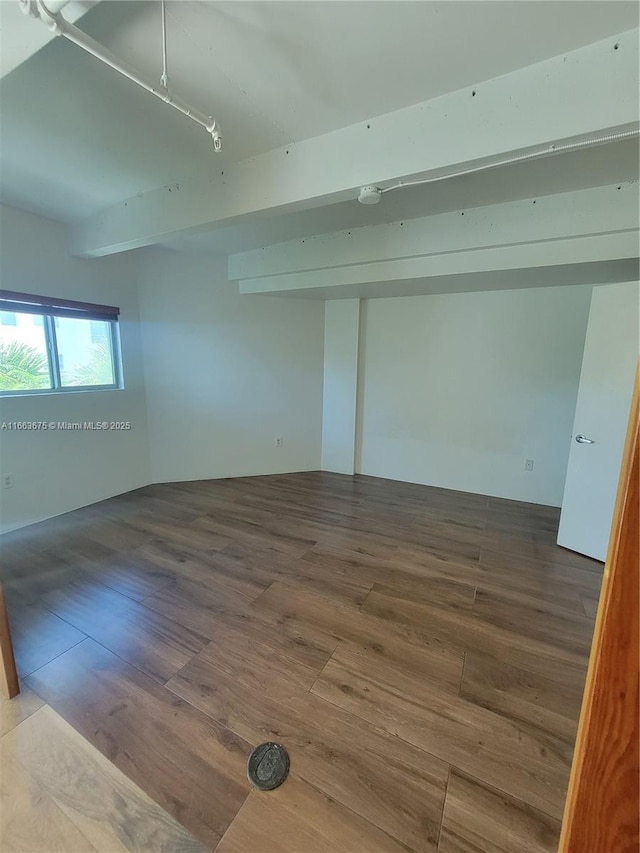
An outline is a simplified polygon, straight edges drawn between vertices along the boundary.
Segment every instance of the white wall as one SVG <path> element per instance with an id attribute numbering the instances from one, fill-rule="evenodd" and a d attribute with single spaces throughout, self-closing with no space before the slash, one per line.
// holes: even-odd
<path id="1" fill-rule="evenodd" d="M 158 249 L 88 261 L 69 257 L 65 226 L 6 206 L 1 208 L 3 288 L 120 305 L 125 390 L 0 399 L 0 421 L 51 421 L 124 420 L 133 423 L 132 432 L 0 432 L 0 469 L 13 475 L 14 487 L 0 491 L 3 530 L 8 530 L 154 482 L 197 479 L 319 469 L 352 471 L 355 434 L 357 467 L 362 473 L 557 505 L 562 494 L 591 288 L 571 287 L 382 299 L 331 303 L 238 294 L 236 284 L 227 281 L 225 259 Z M 524 472 L 525 457 L 535 459 L 534 472 Z M 355 425 L 355 388 L 359 389 L 359 421 Z M 327 318 L 326 357 L 323 363 L 325 309 Z"/>
<path id="2" fill-rule="evenodd" d="M 225 258 L 152 249 L 139 253 L 137 263 L 147 397 L 152 482 L 226 477 L 318 469 L 320 464 L 322 407 L 324 305 L 320 302 L 239 295 L 236 283 L 227 282 Z M 275 436 L 283 437 L 282 448 L 275 447 Z"/>
<path id="3" fill-rule="evenodd" d="M 357 395 L 360 299 L 328 300 L 325 305 L 324 366 L 322 445 L 321 470 L 347 474 L 353 474 L 355 470 L 356 414 Z"/>
<path id="4" fill-rule="evenodd" d="M 130 421 L 133 429 L 128 432 L 19 432 L 0 429 L 0 470 L 13 475 L 14 487 L 0 490 L 0 513 L 2 530 L 6 531 L 140 487 L 149 481 L 146 418 L 134 264 L 131 256 L 123 255 L 90 261 L 69 257 L 66 226 L 4 205 L 0 207 L 0 236 L 2 255 L 2 289 L 115 305 L 121 308 L 120 330 L 125 388 L 121 390 L 0 398 L 0 422 L 25 421 Z"/>
<path id="5" fill-rule="evenodd" d="M 360 428 L 358 470 L 366 474 L 551 505 L 561 504 L 591 293 L 591 287 L 577 286 L 368 300 L 362 316 Z M 534 459 L 534 470 L 528 473 L 524 468 L 526 458 Z"/>

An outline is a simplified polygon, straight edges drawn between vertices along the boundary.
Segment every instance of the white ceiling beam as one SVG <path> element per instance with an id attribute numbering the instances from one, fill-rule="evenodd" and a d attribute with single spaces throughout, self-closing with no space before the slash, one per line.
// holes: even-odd
<path id="1" fill-rule="evenodd" d="M 528 244 L 566 238 L 637 230 L 640 224 L 638 183 L 634 181 L 619 184 L 451 212 L 409 220 L 338 231 L 284 242 L 232 255 L 228 259 L 229 280 L 252 279 L 293 273 L 297 275 L 314 270 L 356 266 L 364 263 L 456 253 L 496 246 Z"/>
<path id="2" fill-rule="evenodd" d="M 638 122 L 638 80 L 637 29 L 500 77 L 447 95 L 230 165 L 217 168 L 211 152 L 213 177 L 207 182 L 179 183 L 139 194 L 72 226 L 72 253 L 82 256 L 100 256 L 157 243 L 176 235 L 239 222 L 264 213 L 284 213 L 354 199 L 361 184 L 382 184 L 432 174 L 562 140 L 609 132 Z"/>
<path id="3" fill-rule="evenodd" d="M 604 284 L 602 283 L 637 282 L 640 273 L 638 258 L 532 267 L 519 267 L 511 266 L 507 268 L 411 278 L 388 281 L 376 281 L 342 286 L 338 288 L 327 286 L 310 287 L 296 290 L 270 291 L 266 295 L 325 300 L 361 299 L 475 292 L 524 288 Z"/>
<path id="4" fill-rule="evenodd" d="M 290 295 L 297 291 L 321 288 L 334 294 L 326 298 L 339 298 L 340 289 L 356 286 L 420 280 L 435 277 L 452 276 L 529 268 L 550 267 L 632 259 L 638 256 L 638 230 L 634 231 L 585 236 L 516 245 L 490 247 L 455 253 L 388 260 L 337 268 L 319 269 L 306 272 L 277 275 L 239 281 L 239 291 L 244 294 L 270 294 Z"/>
<path id="5" fill-rule="evenodd" d="M 521 200 L 459 212 L 436 215 L 408 221 L 366 227 L 287 242 L 230 256 L 228 262 L 229 279 L 239 280 L 240 293 L 287 293 L 307 291 L 337 298 L 358 292 L 357 288 L 479 273 L 630 260 L 638 257 L 639 214 L 637 181 L 623 184 L 553 195 L 533 200 Z"/>
<path id="6" fill-rule="evenodd" d="M 0 80 L 27 60 L 56 37 L 40 20 L 23 13 L 17 0 L 0 0 Z M 78 21 L 87 11 L 97 4 L 98 0 L 72 0 L 64 7 L 64 18 L 71 23 Z M 50 81 L 42 85 L 48 85 Z"/>

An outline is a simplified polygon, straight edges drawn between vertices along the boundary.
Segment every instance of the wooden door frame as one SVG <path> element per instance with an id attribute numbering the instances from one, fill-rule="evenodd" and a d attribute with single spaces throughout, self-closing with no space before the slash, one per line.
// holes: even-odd
<path id="1" fill-rule="evenodd" d="M 637 853 L 640 839 L 639 682 L 639 665 L 640 427 L 639 401 L 640 393 L 640 363 L 637 370 L 609 543 L 565 808 L 559 848 L 559 853 Z"/>
<path id="2" fill-rule="evenodd" d="M 13 647 L 2 585 L 0 581 L 0 654 L 2 666 L 0 668 L 1 673 L 0 680 L 2 683 L 2 690 L 9 699 L 14 698 L 20 691 Z"/>

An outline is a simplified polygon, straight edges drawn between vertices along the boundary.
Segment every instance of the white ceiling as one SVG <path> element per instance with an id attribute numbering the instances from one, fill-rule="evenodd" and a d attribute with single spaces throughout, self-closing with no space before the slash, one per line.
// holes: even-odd
<path id="1" fill-rule="evenodd" d="M 168 2 L 168 44 L 170 83 L 175 92 L 216 117 L 222 126 L 225 151 L 216 156 L 204 131 L 62 39 L 55 40 L 5 78 L 1 86 L 0 168 L 2 200 L 64 221 L 82 218 L 132 195 L 192 175 L 207 175 L 229 162 L 310 137 L 500 75 L 638 26 L 638 3 L 611 0 L 443 2 L 367 2 Z M 516 198 L 627 179 L 638 171 L 633 147 L 620 145 L 614 158 L 597 149 L 557 161 L 519 167 L 499 186 L 486 175 L 402 194 L 372 209 L 345 204 L 189 239 L 217 251 L 233 251 L 296 235 L 504 200 L 504 194 Z M 160 73 L 160 16 L 159 3 L 103 0 L 79 22 L 83 28 L 123 58 L 155 77 Z M 11 39 L 11 32 L 2 28 L 2 40 Z"/>

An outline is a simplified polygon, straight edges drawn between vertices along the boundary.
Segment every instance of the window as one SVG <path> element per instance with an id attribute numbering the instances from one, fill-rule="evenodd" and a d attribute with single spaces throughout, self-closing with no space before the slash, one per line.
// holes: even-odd
<path id="1" fill-rule="evenodd" d="M 118 326 L 119 308 L 23 294 L 0 290 L 0 394 L 22 394 L 122 388 Z"/>
<path id="2" fill-rule="evenodd" d="M 108 328 L 104 322 L 91 320 L 90 323 L 90 328 L 91 340 L 93 344 L 102 344 L 108 339 Z"/>

